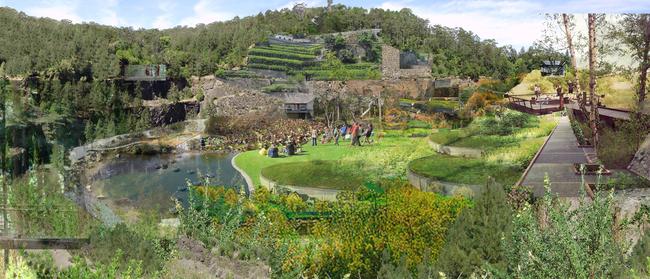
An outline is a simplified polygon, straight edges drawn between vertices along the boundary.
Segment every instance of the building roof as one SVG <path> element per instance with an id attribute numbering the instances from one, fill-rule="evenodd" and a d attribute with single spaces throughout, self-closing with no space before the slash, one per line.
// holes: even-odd
<path id="1" fill-rule="evenodd" d="M 560 66 L 564 65 L 564 63 L 563 61 L 553 60 L 546 60 L 542 61 L 542 66 Z"/>

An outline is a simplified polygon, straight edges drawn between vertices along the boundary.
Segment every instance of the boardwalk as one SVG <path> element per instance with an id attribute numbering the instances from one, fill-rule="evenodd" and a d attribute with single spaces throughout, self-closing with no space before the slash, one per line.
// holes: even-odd
<path id="1" fill-rule="evenodd" d="M 547 174 L 551 181 L 551 187 L 552 191 L 562 197 L 574 197 L 579 195 L 581 184 L 581 176 L 575 174 L 573 163 L 589 163 L 589 158 L 593 158 L 594 154 L 593 148 L 580 148 L 570 126 L 570 120 L 566 117 L 561 117 L 558 125 L 546 143 L 525 174 L 523 179 L 520 185 L 532 187 L 533 192 L 535 196 L 541 196 L 544 192 L 544 179 Z M 587 183 L 594 183 L 597 177 L 593 175 L 586 175 L 585 179 Z"/>
<path id="2" fill-rule="evenodd" d="M 600 107 L 599 106 L 598 111 L 599 115 L 621 120 L 630 120 L 630 112 L 628 111 L 610 108 Z M 572 103 L 567 105 L 567 109 L 568 108 L 575 110 L 581 110 L 576 102 L 572 102 Z M 588 105 L 586 107 L 587 111 L 590 111 L 591 107 L 592 106 Z"/>

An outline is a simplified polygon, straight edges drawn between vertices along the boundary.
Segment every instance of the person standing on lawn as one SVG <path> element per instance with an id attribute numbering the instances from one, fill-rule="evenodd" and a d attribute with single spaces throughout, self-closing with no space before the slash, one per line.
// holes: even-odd
<path id="1" fill-rule="evenodd" d="M 356 143 L 358 139 L 359 126 L 358 125 L 356 122 L 354 122 L 351 129 L 351 144 L 353 147 Z"/>
<path id="2" fill-rule="evenodd" d="M 340 131 L 339 127 L 335 127 L 333 131 L 334 134 L 335 144 L 336 145 L 338 146 L 339 144 L 339 139 L 341 134 Z"/>
<path id="3" fill-rule="evenodd" d="M 316 146 L 317 144 L 318 131 L 314 128 L 312 128 L 311 134 L 312 142 L 312 146 Z"/>
<path id="4" fill-rule="evenodd" d="M 372 134 L 373 130 L 373 126 L 371 122 L 368 126 L 368 127 L 365 132 L 365 142 L 369 144 L 371 143 L 370 138 Z"/>

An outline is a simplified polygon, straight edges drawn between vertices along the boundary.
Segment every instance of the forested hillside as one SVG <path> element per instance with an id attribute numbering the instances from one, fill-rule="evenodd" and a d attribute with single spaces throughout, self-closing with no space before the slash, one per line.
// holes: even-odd
<path id="1" fill-rule="evenodd" d="M 0 8 L 0 38 L 0 62 L 5 62 L 6 73 L 13 76 L 22 76 L 35 72 L 54 74 L 64 71 L 70 71 L 77 76 L 81 73 L 101 79 L 119 76 L 120 62 L 137 63 L 163 63 L 168 65 L 168 75 L 173 79 L 184 78 L 194 75 L 205 75 L 213 73 L 219 68 L 228 68 L 241 65 L 247 49 L 256 42 L 263 41 L 269 34 L 282 33 L 298 35 L 309 35 L 347 31 L 369 28 L 382 28 L 383 41 L 403 50 L 411 50 L 432 55 L 434 63 L 432 71 L 435 76 L 451 75 L 477 77 L 482 75 L 503 78 L 513 74 L 513 69 L 523 68 L 522 73 L 537 62 L 529 59 L 517 61 L 521 54 L 510 47 L 498 47 L 494 40 L 482 40 L 470 31 L 439 26 L 429 26 L 429 22 L 414 15 L 410 10 L 392 11 L 377 9 L 367 9 L 335 5 L 330 13 L 324 8 L 309 8 L 302 16 L 287 9 L 279 11 L 269 11 L 252 16 L 192 27 L 178 27 L 166 30 L 151 30 L 109 27 L 93 23 L 74 24 L 70 22 L 30 17 L 9 8 Z"/>

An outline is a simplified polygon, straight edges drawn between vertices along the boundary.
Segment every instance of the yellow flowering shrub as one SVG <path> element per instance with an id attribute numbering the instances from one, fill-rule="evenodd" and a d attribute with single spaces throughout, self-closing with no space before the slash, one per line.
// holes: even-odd
<path id="1" fill-rule="evenodd" d="M 348 274 L 359 275 L 364 278 L 376 278 L 376 272 L 380 269 L 382 252 L 386 249 L 391 252 L 391 260 L 398 263 L 403 257 L 408 267 L 413 269 L 429 255 L 428 259 L 434 262 L 444 242 L 448 226 L 455 220 L 461 210 L 469 204 L 463 197 L 445 197 L 432 193 L 423 192 L 411 187 L 399 187 L 387 191 L 385 204 L 363 201 L 339 203 L 332 220 L 323 221 L 314 227 L 313 233 L 316 238 L 320 239 L 312 265 L 308 269 L 308 273 L 326 277 L 338 278 Z"/>

